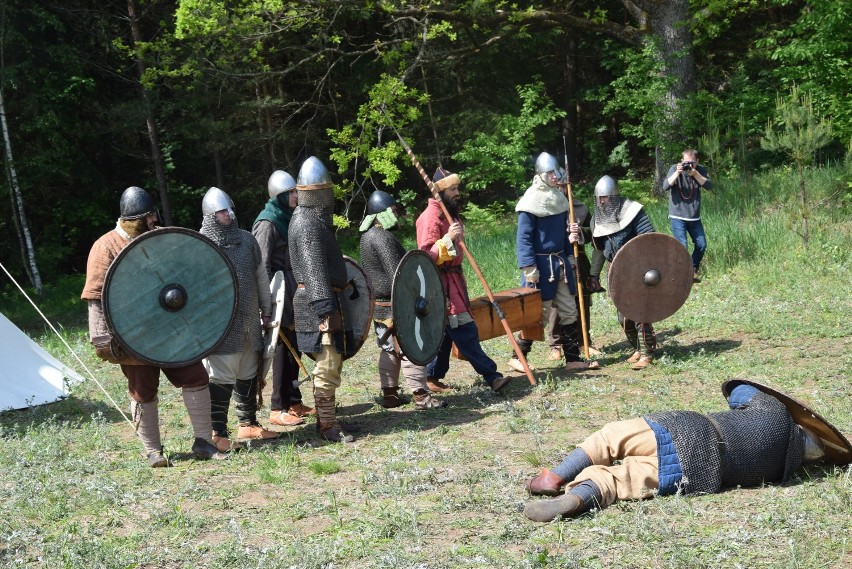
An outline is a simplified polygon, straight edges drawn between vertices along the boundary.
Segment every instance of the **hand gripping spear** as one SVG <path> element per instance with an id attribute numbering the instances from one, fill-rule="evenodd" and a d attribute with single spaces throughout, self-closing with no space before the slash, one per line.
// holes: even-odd
<path id="1" fill-rule="evenodd" d="M 584 354 L 587 361 L 590 357 L 586 321 L 586 313 L 585 298 L 583 294 L 582 280 L 579 268 L 579 250 L 578 241 L 573 244 L 573 251 L 575 259 L 575 265 L 574 269 L 577 287 L 577 295 L 580 312 L 580 320 L 583 339 Z M 569 223 L 578 223 L 575 218 L 572 192 L 567 154 L 567 140 L 563 132 L 563 143 L 565 154 L 565 184 L 568 202 L 569 202 Z"/>
<path id="2" fill-rule="evenodd" d="M 459 238 L 456 243 L 465 255 L 482 284 L 488 298 L 503 326 L 515 353 L 522 365 L 526 375 L 531 385 L 536 385 L 536 381 L 526 359 L 515 338 L 502 310 L 496 302 L 492 293 L 478 265 L 464 243 L 463 238 Z M 442 212 L 446 219 L 452 219 L 432 181 L 426 173 L 409 146 L 394 125 L 383 106 L 382 111 L 388 119 L 389 124 L 396 134 L 415 167 L 429 188 L 433 196 L 441 207 Z"/>

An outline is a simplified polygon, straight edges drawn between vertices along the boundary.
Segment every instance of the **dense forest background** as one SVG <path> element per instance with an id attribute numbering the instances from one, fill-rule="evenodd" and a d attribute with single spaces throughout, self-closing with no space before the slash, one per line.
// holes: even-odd
<path id="1" fill-rule="evenodd" d="M 510 3 L 500 0 L 395 1 L 317 0 L 290 2 L 283 0 L 65 0 L 0 0 L 0 107 L 5 175 L 0 182 L 0 257 L 12 273 L 31 282 L 84 271 L 89 245 L 115 222 L 121 191 L 137 184 L 156 194 L 165 224 L 199 228 L 201 196 L 213 185 L 234 197 L 241 226 L 247 229 L 266 201 L 266 178 L 277 167 L 296 175 L 303 159 L 316 154 L 332 169 L 340 197 L 339 225 L 360 220 L 365 197 L 375 187 L 389 188 L 416 211 L 428 192 L 402 150 L 393 127 L 400 131 L 429 172 L 439 163 L 463 175 L 468 203 L 504 212 L 527 185 L 534 156 L 543 149 L 568 158 L 571 178 L 581 191 L 605 172 L 650 193 L 684 146 L 696 146 L 714 175 L 746 178 L 763 169 L 845 159 L 852 137 L 850 4 L 841 0 L 624 0 Z M 811 121 L 827 129 L 803 162 L 781 145 L 765 144 L 767 131 L 783 120 L 779 102 L 805 103 Z"/>

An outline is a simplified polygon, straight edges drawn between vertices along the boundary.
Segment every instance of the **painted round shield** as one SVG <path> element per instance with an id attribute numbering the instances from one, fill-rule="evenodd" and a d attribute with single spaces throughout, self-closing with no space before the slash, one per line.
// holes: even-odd
<path id="1" fill-rule="evenodd" d="M 826 456 L 835 463 L 839 465 L 844 465 L 852 463 L 852 444 L 838 429 L 803 403 L 783 393 L 765 385 L 753 381 L 741 379 L 732 379 L 722 383 L 722 392 L 727 399 L 734 388 L 741 384 L 753 386 L 759 390 L 772 396 L 782 402 L 789 412 L 794 422 L 816 434 L 823 443 Z"/>
<path id="2" fill-rule="evenodd" d="M 422 250 L 411 250 L 401 260 L 394 274 L 391 297 L 394 333 L 401 352 L 415 365 L 426 365 L 437 353 L 442 343 L 446 321 L 446 310 L 443 290 L 438 271 L 430 256 Z"/>
<path id="3" fill-rule="evenodd" d="M 213 241 L 194 231 L 176 227 L 169 227 L 148 232 L 132 240 L 117 256 L 108 270 L 103 287 L 102 302 L 108 325 L 118 343 L 129 353 L 139 359 L 161 367 L 181 367 L 198 361 L 216 349 L 223 339 L 235 315 L 238 298 L 236 275 L 230 262 Z"/>
<path id="4" fill-rule="evenodd" d="M 364 344 L 372 326 L 374 303 L 374 295 L 370 281 L 363 269 L 354 259 L 344 255 L 347 272 L 347 280 L 349 285 L 343 293 L 347 301 L 349 324 L 352 330 L 356 345 L 354 350 L 347 349 L 348 354 L 344 356 L 344 360 L 352 357 Z"/>
<path id="5" fill-rule="evenodd" d="M 277 271 L 270 282 L 270 290 L 273 303 L 273 314 L 270 328 L 266 329 L 264 333 L 263 367 L 260 376 L 261 380 L 265 379 L 272 365 L 278 341 L 279 333 L 281 322 L 283 316 L 286 290 L 286 281 L 283 271 Z"/>
<path id="6" fill-rule="evenodd" d="M 608 277 L 609 293 L 617 309 L 627 318 L 636 322 L 649 323 L 660 321 L 674 314 L 684 303 L 688 297 L 692 286 L 693 268 L 687 249 L 673 237 L 660 233 L 646 233 L 633 238 L 619 250 L 612 261 Z"/>

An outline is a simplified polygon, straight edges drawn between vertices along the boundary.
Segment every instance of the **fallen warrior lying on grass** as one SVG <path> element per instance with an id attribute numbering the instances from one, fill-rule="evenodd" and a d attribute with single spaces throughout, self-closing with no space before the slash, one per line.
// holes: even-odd
<path id="1" fill-rule="evenodd" d="M 543 469 L 538 477 L 526 482 L 526 488 L 532 494 L 558 497 L 527 502 L 523 513 L 533 521 L 546 522 L 561 516 L 575 517 L 595 507 L 604 508 L 619 499 L 639 499 L 681 492 L 685 494 L 714 493 L 726 487 L 754 487 L 765 483 L 786 482 L 801 464 L 827 458 L 840 465 L 852 463 L 852 445 L 837 429 L 796 400 L 759 383 L 736 379 L 723 383 L 722 388 L 731 410 L 705 415 L 691 411 L 672 411 L 653 413 L 638 418 L 610 423 L 591 435 L 552 470 Z"/>

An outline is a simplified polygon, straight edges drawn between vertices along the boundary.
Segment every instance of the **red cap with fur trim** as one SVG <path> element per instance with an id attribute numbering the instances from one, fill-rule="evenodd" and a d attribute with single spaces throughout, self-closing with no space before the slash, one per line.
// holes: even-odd
<path id="1" fill-rule="evenodd" d="M 452 173 L 440 166 L 436 170 L 433 176 L 433 181 L 434 185 L 439 192 L 441 192 L 449 188 L 460 184 L 460 179 L 458 175 L 454 173 Z"/>

